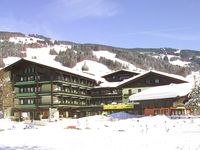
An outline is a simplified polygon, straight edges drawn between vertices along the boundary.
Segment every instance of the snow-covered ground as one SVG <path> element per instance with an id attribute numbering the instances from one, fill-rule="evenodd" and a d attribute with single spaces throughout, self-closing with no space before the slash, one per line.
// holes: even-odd
<path id="1" fill-rule="evenodd" d="M 179 60 L 174 60 L 176 61 L 169 61 L 171 64 L 180 66 L 185 67 L 186 67 L 192 62 L 188 62 Z"/>
<path id="2" fill-rule="evenodd" d="M 200 78 L 200 71 L 195 71 L 197 72 L 192 71 L 191 74 L 189 74 L 186 78 L 190 83 L 194 84 L 196 82 L 194 81 L 198 81 Z"/>
<path id="3" fill-rule="evenodd" d="M 0 149 L 7 150 L 13 150 L 17 149 L 24 150 L 64 150 L 68 149 L 73 150 L 103 150 L 107 149 L 122 150 L 134 150 L 132 149 L 141 150 L 200 150 L 200 145 L 199 141 L 200 135 L 200 118 L 180 119 L 170 119 L 165 116 L 155 116 L 125 119 L 123 120 L 113 119 L 103 116 L 93 116 L 79 119 L 65 119 L 54 122 L 48 122 L 43 120 L 41 123 L 45 126 L 36 126 L 35 124 L 33 129 L 24 129 L 26 125 L 24 122 L 12 122 L 6 119 L 0 119 L 0 129 L 4 129 L 4 131 L 0 131 Z M 74 129 L 74 127 L 78 128 L 80 129 Z"/>
<path id="4" fill-rule="evenodd" d="M 169 60 L 169 64 L 170 63 L 173 65 L 177 65 L 183 67 L 188 67 L 188 66 L 191 62 L 182 61 L 180 56 L 172 55 L 167 55 L 167 56 Z M 170 61 L 172 57 L 173 58 L 174 57 L 179 59 L 172 61 Z M 165 56 L 164 54 L 163 57 Z"/>
<path id="5" fill-rule="evenodd" d="M 66 45 L 60 44 L 62 45 L 55 45 L 51 46 L 51 49 L 53 49 L 58 53 L 61 51 L 66 51 L 67 49 L 71 49 L 73 47 L 70 45 Z"/>
<path id="6" fill-rule="evenodd" d="M 44 47 L 42 48 L 27 48 L 26 52 L 27 51 L 26 55 L 28 56 L 25 58 L 31 59 L 35 59 L 33 58 L 40 60 L 41 60 L 45 61 L 50 62 L 48 61 L 53 62 L 51 61 L 56 62 L 55 59 L 54 61 L 55 55 L 50 55 L 50 52 L 49 54 L 51 47 Z"/>
<path id="7" fill-rule="evenodd" d="M 18 57 L 6 57 L 8 58 L 3 58 L 3 63 L 4 61 L 5 66 L 7 66 L 18 61 L 19 60 L 21 59 Z"/>
<path id="8" fill-rule="evenodd" d="M 172 55 L 167 55 L 169 61 L 169 63 L 171 63 L 173 65 L 177 65 L 182 67 L 186 67 L 192 62 L 188 62 L 180 60 L 182 58 L 180 56 Z M 164 58 L 166 55 L 162 54 L 160 55 L 156 55 L 152 57 L 159 59 L 160 58 L 164 59 Z M 177 60 L 171 61 L 170 59 L 174 57 L 178 59 Z"/>
<path id="9" fill-rule="evenodd" d="M 39 41 L 45 41 L 43 39 L 32 37 L 27 36 L 25 37 L 11 37 L 10 36 L 9 41 L 15 43 L 26 44 L 37 43 Z"/>

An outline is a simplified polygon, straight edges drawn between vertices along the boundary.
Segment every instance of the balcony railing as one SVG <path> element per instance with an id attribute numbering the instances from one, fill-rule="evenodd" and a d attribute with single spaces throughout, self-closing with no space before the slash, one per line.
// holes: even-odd
<path id="1" fill-rule="evenodd" d="M 16 96 L 19 97 L 31 97 L 36 96 L 36 93 L 17 93 Z"/>
<path id="2" fill-rule="evenodd" d="M 113 95 L 110 94 L 108 95 L 92 95 L 92 98 L 109 98 L 118 97 L 122 97 L 122 95 L 120 94 L 111 94 Z"/>
<path id="3" fill-rule="evenodd" d="M 37 106 L 34 104 L 17 104 L 16 103 L 15 108 L 35 108 Z"/>
<path id="4" fill-rule="evenodd" d="M 23 81 L 19 82 L 16 82 L 15 84 L 16 86 L 23 85 L 29 85 L 36 84 L 36 81 Z"/>

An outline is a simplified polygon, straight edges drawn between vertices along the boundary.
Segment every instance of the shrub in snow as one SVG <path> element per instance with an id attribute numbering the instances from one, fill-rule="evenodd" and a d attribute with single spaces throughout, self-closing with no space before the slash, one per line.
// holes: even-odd
<path id="1" fill-rule="evenodd" d="M 125 112 L 119 112 L 115 113 L 112 113 L 110 116 L 110 118 L 115 119 L 124 119 L 133 118 L 142 117 L 140 115 L 136 115 L 127 113 Z"/>

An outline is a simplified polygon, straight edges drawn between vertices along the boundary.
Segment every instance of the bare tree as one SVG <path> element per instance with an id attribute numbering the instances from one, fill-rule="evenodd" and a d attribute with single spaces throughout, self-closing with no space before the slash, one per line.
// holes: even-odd
<path id="1" fill-rule="evenodd" d="M 4 114 L 6 110 L 13 107 L 13 98 L 14 96 L 12 86 L 10 82 L 9 84 L 9 77 L 8 73 L 7 73 L 2 70 L 0 70 L 0 110 L 1 114 Z"/>

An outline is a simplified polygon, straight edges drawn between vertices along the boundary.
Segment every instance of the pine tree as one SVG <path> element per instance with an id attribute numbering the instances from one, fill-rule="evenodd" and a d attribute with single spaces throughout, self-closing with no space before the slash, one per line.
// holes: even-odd
<path id="1" fill-rule="evenodd" d="M 198 80 L 197 82 L 196 80 L 194 87 L 188 96 L 189 98 L 188 102 L 185 104 L 186 107 L 191 108 L 191 109 L 194 115 L 195 114 L 200 114 L 200 80 Z"/>
<path id="2" fill-rule="evenodd" d="M 169 62 L 168 56 L 166 54 L 163 59 L 164 61 Z"/>

